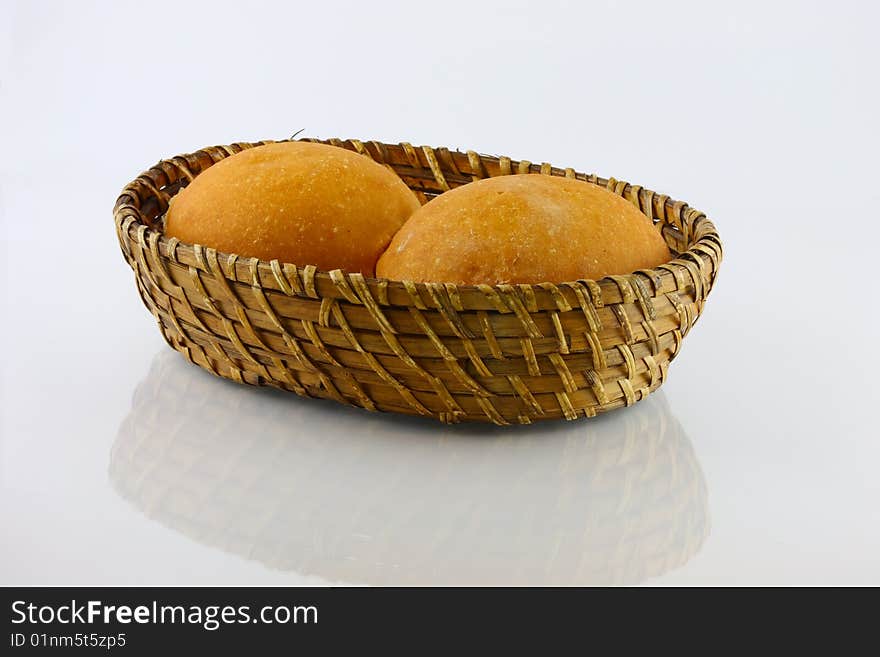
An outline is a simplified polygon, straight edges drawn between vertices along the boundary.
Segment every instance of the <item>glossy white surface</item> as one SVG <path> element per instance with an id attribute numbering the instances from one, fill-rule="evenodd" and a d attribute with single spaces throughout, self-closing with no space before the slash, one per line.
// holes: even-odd
<path id="1" fill-rule="evenodd" d="M 138 11 L 136 5 L 7 2 L 0 5 L 0 211 L 2 215 L 2 397 L 0 401 L 0 584 L 232 584 L 419 583 L 880 584 L 880 462 L 876 279 L 878 141 L 876 7 L 869 3 L 741 3 L 723 12 L 706 3 L 623 5 L 472 4 L 421 14 L 413 3 L 378 8 L 374 3 L 277 8 L 213 3 L 206 14 L 179 3 Z M 169 351 L 140 301 L 116 242 L 110 210 L 121 186 L 159 158 L 213 143 L 287 136 L 301 127 L 314 136 L 344 136 L 458 146 L 615 175 L 684 199 L 713 217 L 727 249 L 718 284 L 661 392 L 639 405 L 592 420 L 511 430 L 442 426 L 409 419 L 380 416 L 217 380 Z"/>

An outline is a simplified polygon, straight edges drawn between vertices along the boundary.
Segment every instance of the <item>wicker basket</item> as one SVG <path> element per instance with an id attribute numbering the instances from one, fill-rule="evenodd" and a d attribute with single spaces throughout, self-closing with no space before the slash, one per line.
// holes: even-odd
<path id="1" fill-rule="evenodd" d="M 151 519 L 198 542 L 280 570 L 320 576 L 334 582 L 388 585 L 621 585 L 638 583 L 682 566 L 699 551 L 710 530 L 708 492 L 703 472 L 686 433 L 660 393 L 611 421 L 563 424 L 540 434 L 483 427 L 442 427 L 413 441 L 412 421 L 391 422 L 348 409 L 285 399 L 217 381 L 167 351 L 156 356 L 149 374 L 134 393 L 130 412 L 121 425 L 109 458 L 109 479 L 118 494 Z"/>
<path id="2" fill-rule="evenodd" d="M 228 155 L 268 142 L 244 143 L 215 147 L 161 161 L 124 188 L 113 212 L 123 255 L 133 269 L 142 300 L 156 318 L 167 342 L 191 361 L 223 377 L 244 383 L 276 386 L 304 396 L 327 398 L 369 409 L 427 416 L 446 422 L 483 421 L 505 424 L 555 418 L 574 419 L 633 404 L 661 385 L 685 335 L 698 319 L 720 265 L 723 251 L 715 228 L 702 212 L 636 185 L 541 164 L 432 147 L 332 139 L 323 142 L 363 154 L 393 169 L 423 202 L 449 189 L 485 177 L 521 173 L 574 177 L 602 185 L 636 204 L 658 227 L 677 258 L 657 268 L 601 279 L 527 285 L 461 286 L 372 279 L 340 271 L 318 271 L 315 266 L 246 258 L 162 236 L 162 220 L 170 198 L 198 174 Z"/>

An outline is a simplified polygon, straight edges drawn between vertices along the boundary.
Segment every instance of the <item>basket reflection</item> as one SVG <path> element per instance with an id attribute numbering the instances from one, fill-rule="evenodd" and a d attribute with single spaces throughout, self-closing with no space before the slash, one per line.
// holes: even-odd
<path id="1" fill-rule="evenodd" d="M 335 582 L 385 584 L 633 584 L 683 565 L 700 549 L 709 529 L 706 483 L 689 441 L 659 391 L 634 407 L 585 422 L 501 430 L 486 425 L 441 426 L 418 419 L 371 414 L 333 404 L 302 400 L 277 391 L 252 389 L 220 381 L 170 352 L 159 354 L 135 394 L 131 411 L 121 426 L 110 457 L 109 476 L 118 493 L 151 518 L 199 542 L 279 569 L 320 576 Z"/>

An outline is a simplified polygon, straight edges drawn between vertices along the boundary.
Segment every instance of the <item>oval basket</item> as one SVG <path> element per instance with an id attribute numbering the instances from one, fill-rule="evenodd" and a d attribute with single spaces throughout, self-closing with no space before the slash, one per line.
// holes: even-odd
<path id="1" fill-rule="evenodd" d="M 142 300 L 158 322 L 167 343 L 196 364 L 220 376 L 243 383 L 273 386 L 311 397 L 326 398 L 372 410 L 421 415 L 447 422 L 480 421 L 508 424 L 555 418 L 575 419 L 634 404 L 661 385 L 685 335 L 699 318 L 723 256 L 716 228 L 701 211 L 636 185 L 527 161 L 408 144 L 308 139 L 357 152 L 391 168 L 425 202 L 449 189 L 486 177 L 522 173 L 572 177 L 598 184 L 631 201 L 656 224 L 676 258 L 656 268 L 603 279 L 527 285 L 462 286 L 373 279 L 339 270 L 321 271 L 313 266 L 247 258 L 163 236 L 162 220 L 170 198 L 208 167 L 238 151 L 271 142 L 242 143 L 213 147 L 161 161 L 125 187 L 113 210 L 121 249 L 134 274 Z"/>

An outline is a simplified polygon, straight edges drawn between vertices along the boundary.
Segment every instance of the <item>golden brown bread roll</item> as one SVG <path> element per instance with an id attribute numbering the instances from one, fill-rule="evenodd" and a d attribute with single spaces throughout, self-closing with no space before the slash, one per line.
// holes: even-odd
<path id="1" fill-rule="evenodd" d="M 190 185 L 173 197 L 166 218 L 165 234 L 187 242 L 200 244 L 243 256 L 307 265 L 329 270 L 339 268 L 372 276 L 379 256 L 409 215 L 419 207 L 418 199 L 392 171 L 366 157 L 338 147 L 305 142 L 281 142 L 249 149 L 222 160 L 196 177 Z"/>
<path id="2" fill-rule="evenodd" d="M 416 211 L 395 236 L 377 264 L 377 275 L 391 279 L 462 284 L 536 283 L 594 279 L 656 266 L 669 260 L 671 255 L 664 241 L 649 219 L 631 203 L 604 188 L 582 181 L 544 175 L 523 174 L 484 179 L 444 193 Z"/>

